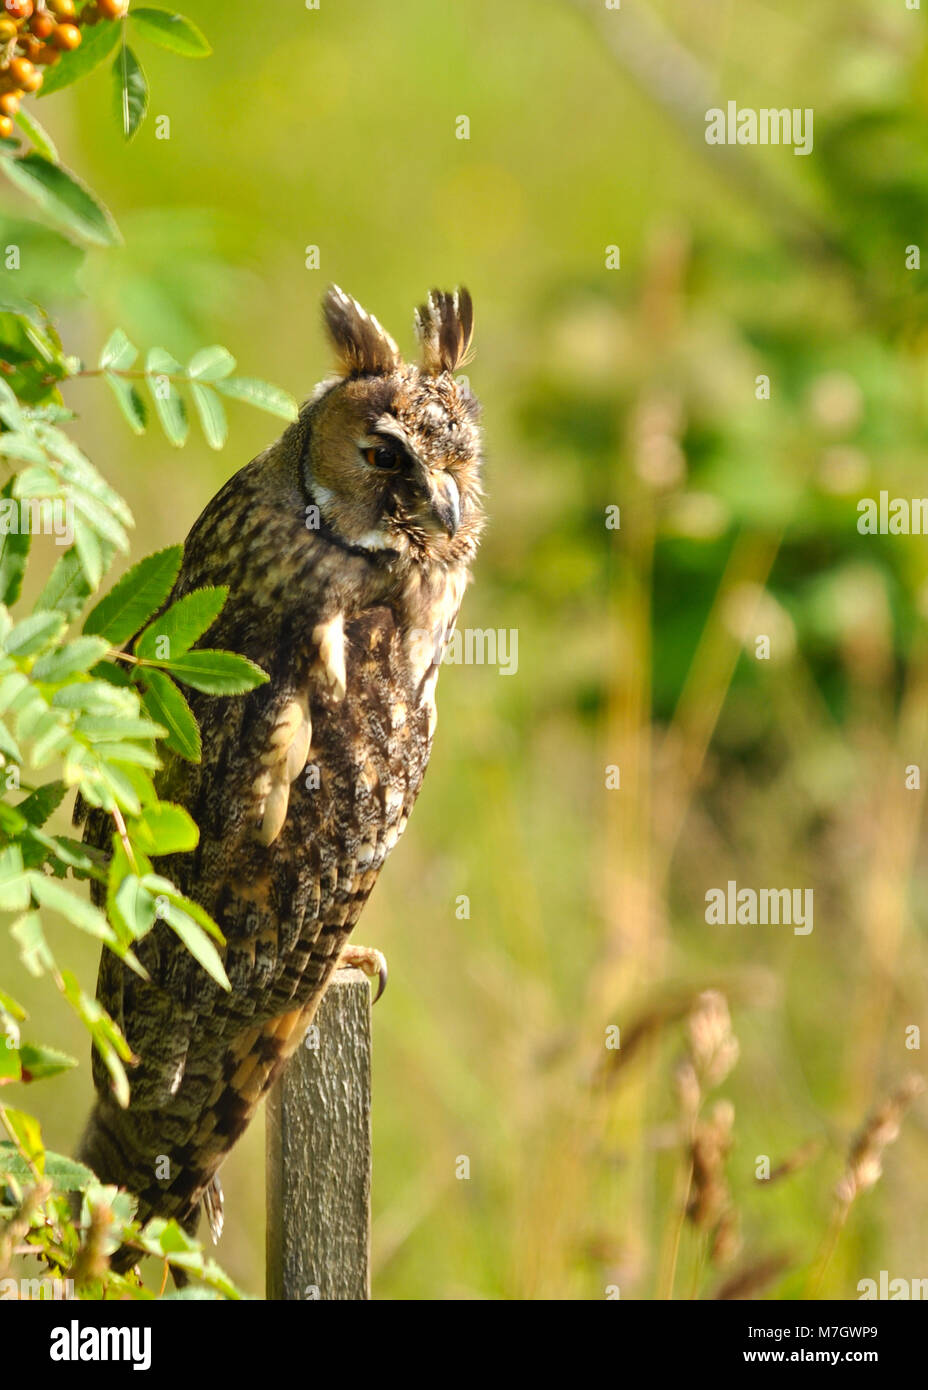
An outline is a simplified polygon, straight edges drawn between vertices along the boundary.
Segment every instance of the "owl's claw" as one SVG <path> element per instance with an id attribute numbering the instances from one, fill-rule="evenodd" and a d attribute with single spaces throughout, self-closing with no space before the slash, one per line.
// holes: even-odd
<path id="1" fill-rule="evenodd" d="M 342 951 L 336 968 L 358 968 L 370 979 L 378 978 L 378 987 L 372 1002 L 374 1005 L 384 993 L 388 978 L 388 967 L 386 959 L 382 952 L 374 948 L 348 943 Z"/>

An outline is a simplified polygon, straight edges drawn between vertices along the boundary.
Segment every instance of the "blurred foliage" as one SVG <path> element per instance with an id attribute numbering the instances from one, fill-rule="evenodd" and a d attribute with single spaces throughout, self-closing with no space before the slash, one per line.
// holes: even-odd
<path id="1" fill-rule="evenodd" d="M 860 1278 L 921 1274 L 928 1137 L 910 1028 L 925 1024 L 926 865 L 921 792 L 905 782 L 926 756 L 928 567 L 924 536 L 859 534 L 858 500 L 924 494 L 926 269 L 905 266 L 926 225 L 928 49 L 922 13 L 876 3 L 648 5 L 608 12 L 593 1 L 323 6 L 256 33 L 252 9 L 190 0 L 216 54 L 184 82 L 168 54 L 149 54 L 150 116 L 128 148 L 112 125 L 111 92 L 102 72 L 41 104 L 63 153 L 113 205 L 126 244 L 107 252 L 24 231 L 25 203 L 6 201 L 0 241 L 28 244 L 17 283 L 40 286 L 74 352 L 90 358 L 118 320 L 130 338 L 188 354 L 217 336 L 241 359 L 259 341 L 263 371 L 301 395 L 325 372 L 317 303 L 329 279 L 354 293 L 396 333 L 429 284 L 467 283 L 478 307 L 473 385 L 484 403 L 490 524 L 463 624 L 519 630 L 519 673 L 456 665 L 443 672 L 437 742 L 419 810 L 366 911 L 361 933 L 391 957 L 391 990 L 376 1012 L 374 1296 L 387 1298 L 676 1296 L 855 1297 Z M 228 472 L 196 440 L 182 469 L 152 434 L 128 440 L 115 409 L 85 410 L 87 383 L 71 382 L 76 434 L 145 520 L 145 550 L 176 543 Z M 717 104 L 814 108 L 815 151 L 706 147 L 703 110 L 684 105 L 694 71 Z M 239 1285 L 258 1290 L 263 1247 L 262 1135 L 255 1124 L 223 1170 L 229 1216 L 220 1256 Z M 704 893 L 728 882 L 814 888 L 815 931 L 707 925 Z M 706 997 L 726 999 L 738 1060 L 711 1086 L 694 1065 L 694 1031 L 725 1016 Z M 48 1081 L 43 1124 L 66 1152 L 89 1101 L 70 1075 Z M 884 1108 L 912 1106 L 871 1190 L 849 1181 Z M 240 419 L 236 466 L 269 442 L 263 421 Z M 64 1022 L 49 1041 L 73 1054 L 80 1036 Z M 608 1028 L 620 1028 L 622 1067 L 609 1067 Z M 771 660 L 755 659 L 756 636 L 770 636 Z M 471 1157 L 470 1181 L 454 1179 L 459 1154 Z M 470 140 L 454 138 L 459 114 L 471 118 Z M 608 246 L 621 246 L 621 270 L 606 269 Z M 621 508 L 621 530 L 603 524 L 608 506 Z M 760 1155 L 778 1177 L 756 1180 Z M 15 992 L 36 1008 L 29 980 Z"/>

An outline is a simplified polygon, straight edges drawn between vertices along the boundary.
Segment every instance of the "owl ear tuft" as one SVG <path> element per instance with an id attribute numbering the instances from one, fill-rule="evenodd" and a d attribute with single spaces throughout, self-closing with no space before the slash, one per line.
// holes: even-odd
<path id="1" fill-rule="evenodd" d="M 472 340 L 474 317 L 471 296 L 462 286 L 452 294 L 438 290 L 431 290 L 427 302 L 415 310 L 415 327 L 422 351 L 422 370 L 429 374 L 451 371 L 464 364 Z"/>
<path id="2" fill-rule="evenodd" d="M 336 285 L 331 285 L 323 298 L 323 315 L 326 328 L 337 355 L 339 369 L 343 375 L 384 374 L 396 368 L 402 360 L 396 343 L 373 315 L 369 315 L 360 304 Z"/>

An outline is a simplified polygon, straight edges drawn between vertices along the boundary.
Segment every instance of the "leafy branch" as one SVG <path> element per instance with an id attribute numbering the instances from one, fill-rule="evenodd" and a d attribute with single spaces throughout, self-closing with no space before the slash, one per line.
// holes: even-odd
<path id="1" fill-rule="evenodd" d="M 259 379 L 235 376 L 236 360 L 226 348 L 216 345 L 199 350 L 184 368 L 166 349 L 155 347 L 149 350 L 143 369 L 132 369 L 140 352 L 118 328 L 105 345 L 96 369 L 82 367 L 68 373 L 70 379 L 102 376 L 110 387 L 125 418 L 135 433 L 142 434 L 147 426 L 147 412 L 143 398 L 132 383 L 136 380 L 145 382 L 166 437 L 175 446 L 183 446 L 188 434 L 188 409 L 179 388 L 182 384 L 189 391 L 207 442 L 213 449 L 222 449 L 227 437 L 228 425 L 220 395 L 244 401 L 286 420 L 297 419 L 298 405 L 289 394 Z"/>
<path id="2" fill-rule="evenodd" d="M 24 1112 L 0 1105 L 0 1124 L 11 1139 L 0 1142 L 0 1274 L 8 1269 L 13 1255 L 34 1254 L 44 1258 L 51 1279 L 72 1278 L 86 1298 L 155 1298 L 130 1275 L 120 1275 L 108 1269 L 108 1259 L 122 1245 L 163 1260 L 166 1272 L 172 1268 L 198 1280 L 197 1286 L 166 1297 L 172 1298 L 209 1297 L 239 1300 L 245 1296 L 176 1221 L 156 1218 L 142 1226 L 135 1218 L 136 1202 L 130 1194 L 97 1181 L 88 1167 L 44 1147 L 39 1124 Z M 73 1214 L 74 1205 L 80 1209 L 76 1221 Z"/>
<path id="3" fill-rule="evenodd" d="M 257 378 L 236 376 L 236 361 L 223 346 L 204 347 L 184 366 L 162 347 L 151 347 L 139 365 L 139 351 L 118 328 L 93 367 L 66 351 L 51 316 L 41 305 L 6 292 L 0 300 L 0 459 L 8 474 L 0 489 L 0 909 L 11 915 L 10 933 L 27 972 L 50 981 L 60 1000 L 80 1020 L 106 1068 L 117 1104 L 129 1104 L 132 1051 L 117 1022 L 84 987 L 45 933 L 48 912 L 96 940 L 142 979 L 148 976 L 139 944 L 159 925 L 175 933 L 216 986 L 228 990 L 220 926 L 161 871 L 158 862 L 196 848 L 200 830 L 184 807 L 159 798 L 156 781 L 165 752 L 196 763 L 201 757 L 200 731 L 183 689 L 235 698 L 266 682 L 266 674 L 240 654 L 205 645 L 229 594 L 223 587 L 201 588 L 172 601 L 183 549 L 172 546 L 134 564 L 102 598 L 98 591 L 116 552 L 129 553 L 133 517 L 126 503 L 66 432 L 74 416 L 60 394 L 67 382 L 103 377 L 134 432 L 146 429 L 151 404 L 170 443 L 184 444 L 194 412 L 211 447 L 222 448 L 228 433 L 224 399 L 239 399 L 290 421 L 298 407 L 287 393 Z M 118 49 L 113 68 L 117 107 L 126 137 L 134 135 L 148 105 L 147 81 L 127 38 L 132 33 L 190 58 L 207 55 L 209 46 L 196 26 L 178 14 L 105 0 L 75 8 L 60 0 L 30 26 L 0 18 L 13 35 L 0 33 L 0 170 L 73 238 L 108 247 L 121 239 L 113 216 L 79 178 L 61 166 L 53 138 L 18 103 L 26 91 L 54 92 L 87 75 Z M 21 1254 L 38 1254 L 50 1270 L 75 1278 L 81 1297 L 152 1297 L 133 1276 L 111 1271 L 108 1257 L 122 1244 L 153 1255 L 199 1279 L 200 1292 L 239 1298 L 239 1291 L 174 1221 L 138 1226 L 132 1195 L 99 1184 L 86 1167 L 44 1149 L 38 1122 L 24 1110 L 0 1105 L 0 1125 L 9 1138 L 0 1144 L 0 1275 Z M 31 1085 L 77 1065 L 73 1058 L 22 1035 L 27 1011 L 0 988 L 0 1085 Z M 106 844 L 83 843 L 51 827 L 69 793 L 110 819 Z M 63 549 L 28 611 L 23 606 L 24 580 L 36 531 L 52 534 Z M 26 52 L 34 43 L 57 44 L 55 59 L 35 81 Z M 20 153 L 9 112 L 31 148 Z M 91 883 L 92 902 L 74 889 Z"/>

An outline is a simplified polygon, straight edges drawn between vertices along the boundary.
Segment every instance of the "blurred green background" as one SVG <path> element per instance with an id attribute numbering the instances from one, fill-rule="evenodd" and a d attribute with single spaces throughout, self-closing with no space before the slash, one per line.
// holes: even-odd
<path id="1" fill-rule="evenodd" d="M 337 280 L 411 349 L 411 310 L 431 285 L 467 284 L 477 305 L 476 355 L 468 375 L 484 406 L 489 526 L 461 624 L 518 630 L 518 674 L 454 665 L 443 671 L 433 763 L 408 833 L 384 873 L 356 934 L 390 958 L 391 986 L 375 1012 L 373 1292 L 376 1298 L 560 1298 L 711 1296 L 742 1275 L 755 1296 L 855 1298 L 860 1278 L 926 1276 L 927 1108 L 919 1102 L 835 1241 L 833 1195 L 855 1132 L 921 1060 L 905 1029 L 926 1024 L 926 870 L 920 790 L 906 788 L 905 767 L 925 762 L 928 703 L 928 540 L 857 534 L 859 498 L 926 494 L 925 270 L 906 270 L 906 252 L 928 229 L 925 18 L 901 4 L 711 0 L 607 8 L 590 0 L 470 0 L 251 5 L 186 0 L 215 54 L 194 64 L 139 43 L 152 88 L 151 115 L 129 147 L 117 133 L 107 72 L 36 105 L 65 159 L 112 207 L 126 246 L 87 253 L 21 225 L 32 213 L 9 189 L 0 193 L 0 240 L 30 247 L 15 287 L 52 305 L 68 350 L 93 360 L 114 326 L 181 357 L 213 341 L 229 346 L 244 374 L 265 376 L 302 398 L 329 368 L 317 307 L 326 283 Z M 131 437 L 104 385 L 90 379 L 65 386 L 79 441 L 134 509 L 137 556 L 181 539 L 219 484 L 275 437 L 273 420 L 236 406 L 225 452 Z M 686 1010 L 710 986 L 726 995 L 741 1056 L 708 1099 L 733 1102 L 723 1236 L 683 1216 L 688 1168 L 681 1105 Z M 85 1036 L 4 946 L 4 982 L 28 1007 L 42 1039 L 82 1056 L 82 1069 L 29 1090 L 50 1147 L 72 1149 L 92 1094 Z M 228 1223 L 217 1257 L 246 1291 L 263 1292 L 263 1119 L 224 1166 Z M 727 101 L 814 109 L 814 151 L 705 145 L 704 109 Z M 814 888 L 815 930 L 705 924 L 705 892 L 732 879 L 741 886 Z M 97 970 L 93 943 L 75 939 L 66 948 L 88 986 Z M 755 1182 L 758 1155 L 796 1168 L 771 1183 Z M 771 660 L 754 658 L 758 634 L 771 637 Z M 608 1026 L 621 1028 L 622 1051 L 606 1050 Z M 170 116 L 171 139 L 156 140 L 156 116 Z M 606 529 L 607 506 L 621 507 L 621 530 Z M 470 1180 L 455 1178 L 458 1155 L 470 1157 Z M 755 397 L 757 376 L 770 377 L 770 400 Z"/>

